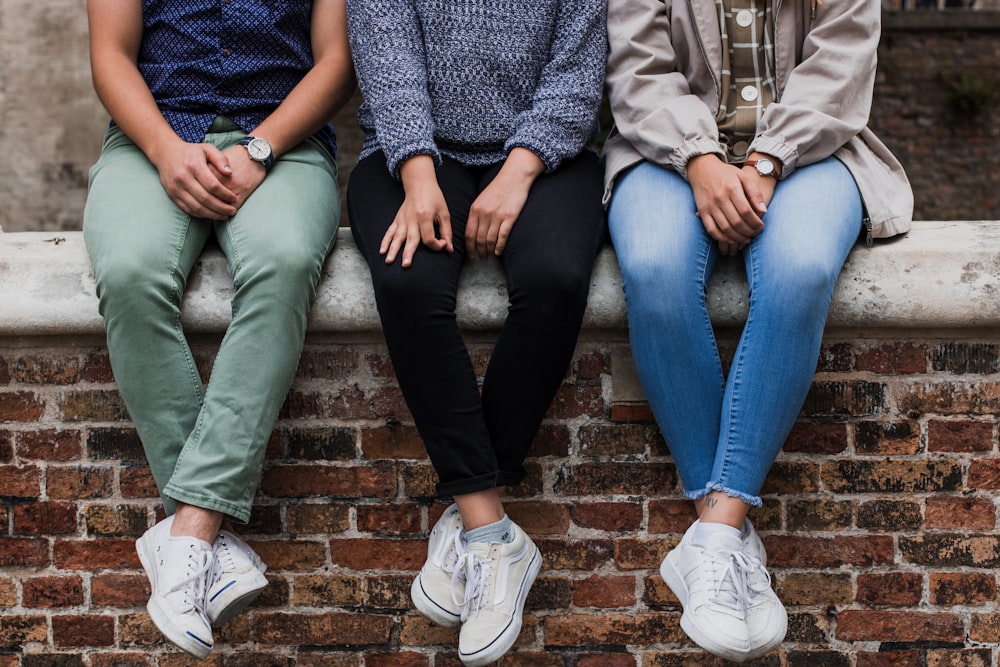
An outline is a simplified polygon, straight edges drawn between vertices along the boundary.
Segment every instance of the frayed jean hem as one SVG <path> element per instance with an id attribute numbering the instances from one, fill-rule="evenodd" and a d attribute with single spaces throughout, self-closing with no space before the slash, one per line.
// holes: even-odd
<path id="1" fill-rule="evenodd" d="M 753 507 L 762 507 L 762 500 L 758 495 L 749 494 L 729 488 L 718 482 L 707 484 L 704 488 L 692 491 L 685 491 L 684 495 L 685 499 L 695 501 L 700 500 L 713 492 L 722 492 L 731 497 L 736 498 Z"/>

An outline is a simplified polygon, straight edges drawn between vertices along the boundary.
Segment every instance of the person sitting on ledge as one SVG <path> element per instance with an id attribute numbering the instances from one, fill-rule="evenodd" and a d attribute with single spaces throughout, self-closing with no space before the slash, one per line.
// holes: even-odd
<path id="1" fill-rule="evenodd" d="M 147 609 L 164 636 L 192 656 L 206 657 L 213 647 L 213 629 L 239 613 L 266 585 L 263 562 L 232 530 L 232 522 L 247 522 L 260 476 L 265 446 L 297 366 L 309 311 L 324 262 L 335 239 L 340 210 L 333 129 L 326 123 L 355 89 L 346 31 L 345 0 L 294 0 L 278 3 L 140 0 L 88 0 L 93 86 L 112 119 L 100 158 L 91 170 L 83 236 L 93 265 L 114 377 L 141 439 L 168 516 L 137 540 L 137 551 L 153 588 Z M 234 285 L 231 322 L 220 347 L 205 389 L 180 323 L 180 305 L 188 275 L 209 239 L 215 238 L 228 259 Z"/>

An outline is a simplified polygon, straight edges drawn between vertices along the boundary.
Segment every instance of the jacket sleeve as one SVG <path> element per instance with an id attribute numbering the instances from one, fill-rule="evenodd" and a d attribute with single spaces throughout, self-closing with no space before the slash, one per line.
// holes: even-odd
<path id="1" fill-rule="evenodd" d="M 815 17 L 802 45 L 801 59 L 788 74 L 780 99 L 767 106 L 750 149 L 778 157 L 784 165 L 782 177 L 786 177 L 800 164 L 809 164 L 825 159 L 863 130 L 868 122 L 872 101 L 880 30 L 881 6 L 877 0 L 829 1 L 819 3 L 802 2 L 807 13 L 814 6 Z"/>
<path id="2" fill-rule="evenodd" d="M 686 164 L 690 158 L 703 154 L 714 153 L 725 159 L 718 140 L 718 131 L 713 111 L 691 90 L 685 75 L 678 67 L 677 54 L 672 40 L 670 19 L 664 0 L 610 0 L 608 14 L 609 54 L 607 78 L 608 94 L 617 132 L 634 147 L 643 158 L 658 164 L 670 166 L 686 178 Z"/>
<path id="3" fill-rule="evenodd" d="M 378 142 L 386 157 L 389 170 L 398 179 L 401 163 L 417 154 L 428 154 L 440 165 L 441 156 L 434 140 L 434 127 L 431 104 L 427 86 L 425 55 L 419 20 L 410 0 L 389 3 L 378 0 L 347 0 L 348 33 L 360 90 L 372 117 Z"/>
<path id="4" fill-rule="evenodd" d="M 514 134 L 504 143 L 507 153 L 514 147 L 524 147 L 535 153 L 544 162 L 547 172 L 555 169 L 563 159 L 576 155 L 586 144 L 595 128 L 596 115 L 601 101 L 607 53 L 607 35 L 606 30 L 607 0 L 560 0 L 555 32 L 550 49 L 551 56 L 542 71 L 534 92 L 531 107 L 516 116 Z"/>

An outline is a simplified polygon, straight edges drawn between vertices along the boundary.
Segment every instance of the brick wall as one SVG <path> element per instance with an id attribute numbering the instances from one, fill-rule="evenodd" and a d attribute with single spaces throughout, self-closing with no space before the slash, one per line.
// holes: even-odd
<path id="1" fill-rule="evenodd" d="M 766 542 L 776 586 L 791 615 L 787 643 L 756 665 L 864 667 L 984 666 L 997 664 L 1000 621 L 997 598 L 1000 537 L 997 533 L 997 491 L 1000 486 L 997 414 L 1000 403 L 1000 359 L 995 338 L 827 339 L 807 405 L 764 489 L 765 506 L 752 515 Z M 396 385 L 383 345 L 373 337 L 310 337 L 295 382 L 269 444 L 266 470 L 247 537 L 269 566 L 270 587 L 248 612 L 224 628 L 209 664 L 220 666 L 457 667 L 456 631 L 435 627 L 409 607 L 408 585 L 425 556 L 425 537 L 444 505 L 433 500 L 434 476 Z M 0 667 L 186 665 L 192 660 L 163 643 L 143 608 L 149 589 L 132 544 L 161 511 L 139 443 L 112 380 L 102 340 L 23 336 L 0 342 Z M 679 630 L 680 608 L 656 571 L 692 517 L 680 495 L 675 470 L 646 406 L 629 400 L 628 346 L 620 335 L 587 332 L 530 457 L 528 479 L 507 498 L 510 514 L 534 536 L 544 555 L 544 569 L 528 600 L 524 631 L 505 666 L 672 667 L 715 664 Z M 200 338 L 195 347 L 203 374 L 210 373 L 214 340 Z M 472 347 L 481 372 L 489 356 L 488 341 L 478 336 Z"/>

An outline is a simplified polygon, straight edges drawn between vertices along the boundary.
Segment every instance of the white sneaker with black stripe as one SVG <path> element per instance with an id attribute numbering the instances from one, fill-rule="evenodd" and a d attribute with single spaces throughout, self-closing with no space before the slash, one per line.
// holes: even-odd
<path id="1" fill-rule="evenodd" d="M 495 542 L 489 544 L 472 542 L 467 543 L 465 599 L 459 643 L 459 658 L 468 667 L 480 667 L 496 661 L 513 646 L 521 630 L 523 609 L 527 595 L 541 568 L 542 558 L 538 548 L 520 527 L 512 523 L 512 539 L 509 543 Z"/>
<path id="2" fill-rule="evenodd" d="M 411 598 L 418 611 L 439 625 L 453 627 L 461 624 L 462 603 L 465 596 L 465 569 L 460 567 L 465 555 L 465 545 L 462 537 L 463 525 L 457 505 L 453 504 L 447 508 L 431 531 L 429 538 L 427 559 L 411 586 Z"/>

